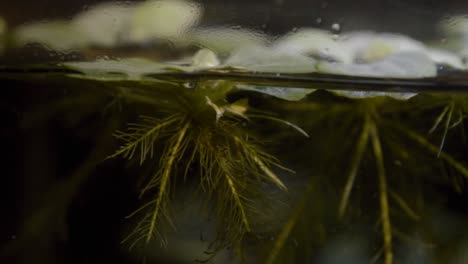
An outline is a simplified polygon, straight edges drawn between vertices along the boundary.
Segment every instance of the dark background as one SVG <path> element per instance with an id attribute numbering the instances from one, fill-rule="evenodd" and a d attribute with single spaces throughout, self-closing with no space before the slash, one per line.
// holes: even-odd
<path id="1" fill-rule="evenodd" d="M 253 28 L 262 29 L 270 33 L 283 33 L 295 27 L 310 26 L 330 28 L 333 23 L 340 23 L 343 31 L 363 29 L 407 34 L 419 39 L 433 38 L 436 33 L 435 26 L 438 21 L 453 15 L 468 14 L 468 1 L 462 0 L 443 1 L 431 0 L 353 0 L 334 0 L 330 1 L 320 0 L 243 0 L 233 1 L 209 0 L 207 1 L 197 1 L 205 7 L 205 14 L 201 25 L 219 25 L 223 24 L 241 25 Z M 76 0 L 72 1 L 54 0 L 17 0 L 15 1 L 0 1 L 0 14 L 13 26 L 29 21 L 43 19 L 66 19 L 96 3 L 103 2 L 98 0 Z M 317 18 L 321 18 L 322 23 L 316 23 Z M 129 3 L 135 1 L 125 1 Z"/>

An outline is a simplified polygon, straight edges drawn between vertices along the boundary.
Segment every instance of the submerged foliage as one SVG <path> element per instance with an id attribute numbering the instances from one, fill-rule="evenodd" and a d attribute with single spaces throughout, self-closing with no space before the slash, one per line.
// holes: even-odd
<path id="1" fill-rule="evenodd" d="M 275 157 L 262 151 L 243 124 L 257 117 L 277 121 L 291 126 L 307 136 L 308 132 L 324 138 L 311 139 L 317 146 L 310 146 L 307 152 L 295 154 L 298 160 L 308 160 L 302 156 L 317 147 L 318 156 L 328 153 L 323 148 L 333 148 L 347 155 L 328 156 L 332 163 L 349 164 L 348 169 L 339 171 L 343 178 L 326 169 L 320 182 L 342 187 L 340 197 L 336 202 L 338 223 L 354 217 L 352 211 L 360 206 L 352 199 L 357 182 L 371 182 L 376 185 L 368 185 L 372 192 L 377 192 L 377 203 L 371 206 L 380 208 L 375 220 L 381 231 L 382 247 L 375 254 L 374 261 L 381 259 L 386 264 L 395 263 L 394 256 L 395 241 L 403 242 L 411 238 L 401 230 L 422 221 L 421 216 L 425 209 L 419 207 L 409 197 L 406 177 L 414 177 L 412 184 L 425 185 L 431 181 L 413 170 L 420 158 L 436 160 L 431 166 L 444 163 L 468 179 L 468 168 L 442 149 L 448 130 L 462 124 L 466 113 L 464 98 L 430 96 L 422 100 L 418 97 L 405 101 L 399 101 L 389 97 L 374 97 L 359 99 L 349 99 L 332 96 L 332 100 L 315 100 L 313 96 L 298 102 L 275 101 L 273 108 L 286 109 L 291 118 L 302 120 L 302 115 L 307 115 L 309 120 L 300 121 L 301 125 L 308 127 L 307 131 L 275 116 L 250 113 L 244 99 L 230 104 L 224 100 L 230 88 L 219 88 L 227 83 L 214 82 L 185 97 L 187 104 L 175 113 L 166 112 L 164 119 L 142 117 L 140 123 L 130 124 L 126 132 L 117 132 L 116 137 L 124 141 L 124 146 L 112 156 L 139 157 L 140 164 L 153 155 L 157 141 L 163 150 L 160 156 L 158 168 L 141 192 L 155 191 L 157 197 L 141 208 L 152 207 L 132 235 L 149 240 L 153 237 L 162 218 L 171 221 L 167 210 L 171 181 L 177 177 L 192 177 L 197 173 L 201 192 L 213 202 L 218 222 L 217 249 L 242 243 L 246 233 L 255 233 L 252 215 L 262 213 L 255 200 L 267 194 L 262 187 L 267 181 L 285 190 L 287 186 L 272 172 L 271 167 L 281 167 Z M 311 194 L 317 198 L 319 192 L 315 186 L 319 173 L 307 169 L 311 181 L 303 191 L 305 196 L 292 205 L 290 219 L 286 218 L 265 258 L 265 263 L 276 263 L 294 232 L 307 219 Z M 431 128 L 425 131 L 416 131 L 413 125 L 425 121 L 413 119 L 421 116 L 428 117 L 427 111 L 432 112 L 442 107 L 442 112 L 435 119 Z M 431 142 L 429 137 L 443 123 L 445 123 L 440 146 Z M 288 134 L 264 135 L 272 140 L 278 140 Z M 325 221 L 315 214 L 313 222 L 323 225 Z M 321 157 L 312 159 L 311 165 L 328 159 Z M 224 93 L 216 92 L 217 96 L 210 96 L 210 92 L 224 89 Z M 326 236 L 326 228 L 319 232 L 321 237 Z M 396 166 L 392 159 L 405 164 Z M 397 122 L 405 119 L 409 112 L 408 122 Z M 407 217 L 398 216 L 395 212 L 400 212 Z M 330 124 L 329 128 L 323 126 L 324 122 Z M 195 174 L 191 168 L 199 168 Z M 179 170 L 174 168 L 177 162 Z"/>
<path id="2" fill-rule="evenodd" d="M 399 262 L 395 258 L 395 243 L 413 243 L 418 240 L 420 244 L 429 245 L 433 243 L 424 240 L 430 237 L 414 238 L 400 230 L 407 228 L 408 232 L 417 225 L 429 220 L 421 218 L 429 209 L 421 205 L 421 200 L 429 200 L 422 188 L 436 182 L 444 181 L 445 176 L 429 172 L 437 169 L 442 163 L 455 170 L 451 177 L 457 178 L 460 174 L 466 180 L 468 176 L 467 166 L 442 149 L 448 130 L 457 126 L 462 126 L 466 111 L 464 107 L 468 99 L 464 96 L 455 97 L 429 96 L 422 95 L 409 101 L 398 101 L 388 97 L 382 97 L 347 100 L 333 99 L 332 102 L 326 100 L 303 102 L 281 106 L 289 111 L 298 111 L 298 116 L 306 113 L 315 115 L 306 124 L 309 131 L 314 131 L 314 136 L 318 138 L 309 149 L 313 149 L 322 154 L 328 153 L 325 148 L 338 150 L 324 157 L 312 158 L 311 163 L 327 161 L 328 156 L 332 160 L 324 165 L 324 172 L 317 172 L 309 180 L 311 186 L 303 192 L 304 198 L 299 199 L 290 216 L 279 233 L 266 259 L 266 263 L 281 263 L 281 254 L 286 254 L 284 260 L 292 257 L 288 244 L 297 238 L 297 232 L 304 232 L 309 228 L 300 222 L 305 221 L 324 223 L 329 221 L 320 206 L 315 205 L 314 213 L 310 214 L 307 202 L 311 196 L 311 188 L 316 192 L 315 197 L 319 192 L 317 182 L 322 185 L 329 183 L 336 186 L 342 185 L 340 198 L 335 200 L 338 208 L 336 218 L 340 221 L 353 221 L 359 208 L 378 206 L 380 213 L 375 216 L 375 224 L 380 226 L 382 243 L 381 249 L 377 251 L 371 262 L 378 261 L 387 264 Z M 445 129 L 439 139 L 443 142 L 439 146 L 430 141 L 436 140 L 428 137 L 434 131 L 444 119 Z M 358 196 L 367 196 L 376 194 L 378 203 L 374 205 L 368 200 L 352 199 L 356 191 Z M 420 131 L 421 125 L 431 120 L 435 124 L 430 130 Z M 346 165 L 341 170 L 333 171 L 330 166 L 335 163 Z M 456 183 L 455 190 L 460 190 L 459 181 L 448 178 L 447 184 Z M 434 119 L 433 112 L 442 107 L 444 111 Z M 309 242 L 301 242 L 306 245 L 318 240 L 310 237 Z M 328 200 L 328 205 L 333 204 L 333 200 Z M 361 181 L 358 177 L 367 177 Z M 457 118 L 451 116 L 456 112 Z M 321 193 L 321 197 L 328 196 Z"/>
<path id="3" fill-rule="evenodd" d="M 238 84 L 225 80 L 205 80 L 181 83 L 148 78 L 135 81 L 141 75 L 122 77 L 111 75 L 103 68 L 104 73 L 93 77 L 76 79 L 75 89 L 85 85 L 90 91 L 103 93 L 105 100 L 92 93 L 88 96 L 75 96 L 75 101 L 60 101 L 56 111 L 62 113 L 69 107 L 75 109 L 75 119 L 87 119 L 86 115 L 102 107 L 102 118 L 115 120 L 116 115 L 125 120 L 125 127 L 114 132 L 114 138 L 120 146 L 107 158 L 106 164 L 116 164 L 116 158 L 123 158 L 136 167 L 137 174 L 131 181 L 138 182 L 141 205 L 128 216 L 136 224 L 125 240 L 132 246 L 141 241 L 145 245 L 154 240 L 167 244 L 168 228 L 177 228 L 177 214 L 172 210 L 174 202 L 188 186 L 193 187 L 203 202 L 201 210 L 214 219 L 215 233 L 209 251 L 214 252 L 229 248 L 235 256 L 235 262 L 258 263 L 318 262 L 337 234 L 345 234 L 359 241 L 351 251 L 364 251 L 368 261 L 387 264 L 400 262 L 402 246 L 416 244 L 432 252 L 443 251 L 433 245 L 442 247 L 431 220 L 433 209 L 445 204 L 438 188 L 450 187 L 450 192 L 461 193 L 468 177 L 468 169 L 465 158 L 465 118 L 468 111 L 468 97 L 463 94 L 422 94 L 407 96 L 389 96 L 385 93 L 332 92 Z M 78 109 L 86 101 L 91 109 Z M 59 208 L 67 208 L 68 202 L 62 201 Z M 66 198 L 71 200 L 75 193 L 69 193 Z M 280 164 L 295 170 L 294 174 Z M 92 97 L 96 103 L 89 104 Z"/>
<path id="4" fill-rule="evenodd" d="M 241 242 L 245 234 L 252 231 L 251 217 L 260 211 L 255 206 L 255 201 L 263 195 L 261 188 L 267 183 L 273 184 L 284 190 L 287 188 L 273 171 L 273 167 L 282 168 L 276 158 L 262 150 L 258 141 L 244 126 L 249 122 L 249 118 L 247 101 L 241 100 L 231 103 L 226 102 L 226 94 L 233 88 L 230 83 L 220 81 L 204 84 L 191 89 L 175 86 L 171 88 L 177 91 L 170 91 L 170 97 L 157 99 L 167 104 L 155 104 L 155 117 L 141 116 L 138 123 L 130 123 L 125 131 L 117 131 L 114 136 L 122 142 L 122 147 L 108 158 L 120 156 L 129 159 L 137 159 L 140 165 L 149 162 L 157 164 L 141 192 L 141 196 L 151 196 L 150 201 L 131 215 L 141 212 L 145 215 L 128 239 L 133 238 L 136 242 L 141 239 L 150 242 L 154 237 L 164 238 L 159 227 L 164 220 L 171 223 L 169 208 L 171 194 L 177 178 L 187 179 L 196 177 L 201 192 L 212 206 L 219 224 L 216 250 Z M 269 118 L 265 115 L 258 115 L 254 117 Z"/>

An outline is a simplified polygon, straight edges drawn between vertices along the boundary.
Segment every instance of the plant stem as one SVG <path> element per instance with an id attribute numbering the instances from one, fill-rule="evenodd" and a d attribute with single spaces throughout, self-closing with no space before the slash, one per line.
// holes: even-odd
<path id="1" fill-rule="evenodd" d="M 345 187 L 343 191 L 342 198 L 340 202 L 338 213 L 338 217 L 341 219 L 344 215 L 349 199 L 352 190 L 359 166 L 361 162 L 362 156 L 366 148 L 369 139 L 370 121 L 366 116 L 363 126 L 362 131 L 359 138 L 356 146 L 356 150 L 353 156 L 350 171 Z"/>
<path id="2" fill-rule="evenodd" d="M 230 175 L 226 174 L 224 174 L 228 183 L 230 189 L 238 206 L 241 213 L 243 223 L 244 223 L 246 231 L 249 232 L 251 231 L 250 225 L 245 212 L 243 204 L 241 200 L 240 194 L 238 192 Z"/>
<path id="3" fill-rule="evenodd" d="M 384 264 L 393 264 L 392 241 L 392 235 L 388 201 L 387 182 L 383 158 L 382 148 L 377 129 L 373 122 L 370 127 L 370 134 L 376 163 L 377 171 L 379 182 L 380 206 L 382 226 L 382 231 L 384 243 Z"/>
<path id="4" fill-rule="evenodd" d="M 150 241 L 155 230 L 157 220 L 166 192 L 167 187 L 171 173 L 173 164 L 178 154 L 179 150 L 190 124 L 188 121 L 180 131 L 174 146 L 171 147 L 167 162 L 166 161 L 165 167 L 161 176 L 161 181 L 159 190 L 155 204 L 155 207 L 151 219 L 150 224 L 146 238 L 147 243 Z"/>

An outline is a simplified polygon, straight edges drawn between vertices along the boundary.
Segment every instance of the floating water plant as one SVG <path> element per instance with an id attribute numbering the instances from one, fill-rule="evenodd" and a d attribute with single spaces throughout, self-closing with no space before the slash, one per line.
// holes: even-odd
<path id="1" fill-rule="evenodd" d="M 262 194 L 261 188 L 266 184 L 273 184 L 286 191 L 286 187 L 274 172 L 274 167 L 283 169 L 276 158 L 262 150 L 259 140 L 244 127 L 251 119 L 258 118 L 278 121 L 303 131 L 289 123 L 266 115 L 250 115 L 248 103 L 244 99 L 230 103 L 226 102 L 226 94 L 233 89 L 232 83 L 224 81 L 215 81 L 204 83 L 199 83 L 193 88 L 172 85 L 156 86 L 155 100 L 153 116 L 143 116 L 135 123 L 130 123 L 127 129 L 116 133 L 115 137 L 122 142 L 121 148 L 108 158 L 121 156 L 128 159 L 137 159 L 140 165 L 149 162 L 157 164 L 140 193 L 144 197 L 150 196 L 150 201 L 133 214 L 141 212 L 145 215 L 128 239 L 143 239 L 148 243 L 154 238 L 163 239 L 160 228 L 163 221 L 171 222 L 169 212 L 171 191 L 175 186 L 176 179 L 193 180 L 194 176 L 204 197 L 214 206 L 219 227 L 217 240 L 220 245 L 233 245 L 242 241 L 245 233 L 253 231 L 250 218 L 260 209 L 255 208 L 255 202 Z"/>
<path id="2" fill-rule="evenodd" d="M 0 255 L 13 255 L 28 248 L 25 244 L 40 239 L 42 233 L 53 233 L 50 219 L 65 219 L 71 231 L 81 224 L 72 215 L 87 197 L 86 185 L 105 178 L 94 191 L 99 198 L 112 195 L 104 191 L 114 188 L 114 173 L 123 177 L 128 184 L 108 199 L 118 208 L 128 204 L 117 199 L 123 193 L 130 193 L 129 204 L 117 218 L 118 245 L 122 240 L 125 253 L 148 257 L 159 248 L 169 248 L 181 225 L 197 222 L 196 217 L 209 219 L 192 229 L 200 229 L 200 238 L 193 239 L 207 252 L 201 260 L 215 262 L 216 256 L 225 253 L 231 256 L 227 263 L 327 263 L 327 257 L 350 250 L 353 258 L 342 257 L 347 261 L 391 264 L 407 261 L 404 249 L 412 252 L 415 245 L 444 260 L 446 245 L 435 211 L 445 212 L 448 195 L 467 195 L 464 186 L 468 177 L 466 136 L 467 94 L 452 91 L 466 89 L 466 83 L 451 78 L 447 68 L 461 74 L 465 66 L 459 54 L 433 48 L 401 35 L 358 32 L 334 36 L 331 32 L 305 28 L 274 38 L 255 30 L 226 27 L 196 28 L 203 12 L 201 5 L 183 1 L 150 1 L 133 5 L 100 5 L 75 16 L 71 22 L 53 21 L 27 24 L 11 30 L 11 45 L 22 46 L 37 42 L 55 51 L 76 51 L 84 60 L 20 68 L 1 66 L 0 79 L 26 90 L 38 87 L 50 89 L 53 96 L 37 107 L 16 110 L 24 119 L 18 127 L 25 131 L 44 121 L 54 129 L 63 127 L 67 137 L 58 143 L 89 146 L 72 172 L 67 171 L 35 210 L 25 213 L 25 221 L 16 227 L 19 239 L 6 243 Z M 160 49 L 144 58 L 127 55 L 129 44 L 155 47 L 170 40 L 177 51 L 163 59 Z M 183 222 L 175 207 L 184 202 L 180 196 L 188 197 L 191 208 L 200 207 L 196 214 Z M 96 58 L 87 55 L 93 49 L 122 49 L 126 56 Z M 467 230 L 466 216 L 460 214 L 457 228 Z M 105 15 L 105 9 L 120 20 L 115 26 L 113 18 Z M 335 250 L 342 240 L 346 250 Z M 97 216 L 89 225 L 93 226 L 100 220 Z M 463 238 L 457 237 L 452 240 L 460 244 Z M 73 38 L 63 38 L 72 32 Z M 190 256 L 190 262 L 200 256 Z M 88 23 L 100 24 L 91 28 Z"/>

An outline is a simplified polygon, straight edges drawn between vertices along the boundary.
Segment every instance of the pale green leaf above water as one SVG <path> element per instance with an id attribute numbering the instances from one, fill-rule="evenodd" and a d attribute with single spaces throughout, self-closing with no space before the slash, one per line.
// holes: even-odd
<path id="1" fill-rule="evenodd" d="M 327 58 L 345 63 L 351 63 L 353 54 L 346 48 L 348 47 L 337 41 L 335 36 L 330 32 L 324 30 L 309 28 L 303 28 L 279 38 L 273 45 L 274 49 L 288 52 L 323 58 Z"/>
<path id="2" fill-rule="evenodd" d="M 210 49 L 220 54 L 228 54 L 236 50 L 254 46 L 262 46 L 268 44 L 268 37 L 264 34 L 260 32 L 247 29 L 223 27 L 214 27 L 210 28 L 203 28 L 194 30 L 191 35 L 191 41 L 196 45 Z"/>
<path id="3" fill-rule="evenodd" d="M 439 64 L 446 65 L 447 65 L 456 69 L 462 70 L 466 67 L 465 66 L 461 57 L 449 51 L 440 49 L 433 48 L 429 49 L 428 49 L 427 53 L 430 58 L 435 62 Z"/>
<path id="4" fill-rule="evenodd" d="M 91 62 L 72 62 L 64 63 L 63 65 L 70 69 L 81 72 L 92 79 L 111 80 L 115 79 L 119 80 L 124 79 L 142 79 L 144 75 L 149 74 L 165 72 L 167 65 L 141 58 L 126 58 L 128 59 L 114 60 L 99 59 Z"/>
<path id="5" fill-rule="evenodd" d="M 84 35 L 75 27 L 65 21 L 48 21 L 44 22 L 41 22 L 23 25 L 17 28 L 13 37 L 14 45 L 21 46 L 32 43 L 37 43 L 41 44 L 47 48 L 58 51 L 68 51 L 82 48 L 87 45 L 88 41 L 85 35 Z"/>
<path id="6" fill-rule="evenodd" d="M 243 90 L 257 92 L 290 101 L 298 101 L 304 98 L 309 94 L 314 92 L 316 89 L 293 88 L 283 87 L 267 87 L 263 86 L 245 85 L 237 85 L 236 88 Z"/>
<path id="7" fill-rule="evenodd" d="M 232 54 L 226 61 L 223 66 L 243 69 L 255 72 L 280 73 L 290 73 L 294 74 L 315 72 L 316 64 L 316 60 L 307 56 L 295 53 L 291 53 L 271 48 L 259 46 L 252 46 L 244 49 L 240 49 Z"/>
<path id="8" fill-rule="evenodd" d="M 354 76 L 392 78 L 418 78 L 433 77 L 437 76 L 437 68 L 434 62 L 426 55 L 422 53 L 404 52 L 392 55 L 382 60 L 365 64 L 347 64 L 341 63 L 319 62 L 318 65 L 318 71 L 322 73 L 336 74 Z"/>
<path id="9" fill-rule="evenodd" d="M 197 24 L 201 17 L 202 11 L 201 6 L 194 2 L 181 0 L 159 0 L 161 1 L 152 0 L 143 2 L 136 7 L 130 19 L 128 37 L 131 42 L 139 43 L 156 39 L 170 39 L 174 41 L 184 37 L 184 34 Z"/>
<path id="10" fill-rule="evenodd" d="M 119 2 L 113 3 L 105 3 L 99 4 L 87 10 L 76 15 L 71 22 L 71 26 L 85 36 L 89 44 L 105 47 L 111 47 L 116 46 L 125 34 L 125 31 L 128 27 L 129 21 L 134 7 L 131 5 L 125 5 Z"/>
<path id="11" fill-rule="evenodd" d="M 85 78 L 105 80 L 136 80 L 143 79 L 146 75 L 170 72 L 191 72 L 200 71 L 216 67 L 220 64 L 216 54 L 209 50 L 205 49 L 201 49 L 191 58 L 191 64 L 188 65 L 186 60 L 169 63 L 164 63 L 142 58 L 108 59 L 99 59 L 95 61 L 85 62 L 69 62 L 62 64 L 67 68 L 78 71 L 86 75 Z"/>
<path id="12" fill-rule="evenodd" d="M 426 48 L 424 44 L 407 36 L 399 34 L 387 33 L 359 32 L 350 32 L 342 35 L 338 41 L 348 48 L 353 57 L 353 61 L 368 63 L 376 62 L 387 58 L 392 55 L 400 53 L 426 53 Z"/>
<path id="13" fill-rule="evenodd" d="M 194 56 L 192 65 L 165 64 L 152 61 L 147 59 L 135 58 L 116 60 L 99 60 L 91 62 L 71 62 L 63 64 L 68 68 L 81 72 L 85 75 L 76 75 L 79 77 L 105 81 L 126 80 L 132 80 L 136 81 L 144 79 L 145 75 L 172 72 L 192 72 L 210 69 L 210 65 L 214 66 L 218 63 L 217 58 L 214 53 L 208 50 L 202 50 Z M 268 95 L 290 101 L 298 101 L 304 98 L 309 94 L 315 91 L 314 89 L 263 86 L 239 84 L 236 88 L 242 90 L 252 91 Z M 351 98 L 364 98 L 382 96 L 386 96 L 401 100 L 405 100 L 410 98 L 416 94 L 410 93 L 404 93 L 355 91 L 332 91 L 336 94 Z M 261 68 L 265 69 L 272 69 L 274 64 L 269 65 L 259 63 L 258 69 L 253 63 L 248 70 L 257 71 Z M 291 61 L 291 70 L 295 70 L 294 65 L 297 61 Z M 286 68 L 280 68 L 279 63 L 276 67 L 277 72 Z M 312 65 L 303 64 L 307 67 Z M 297 73 L 296 70 L 291 72 Z"/>
<path id="14" fill-rule="evenodd" d="M 408 93 L 392 92 L 370 91 L 352 91 L 336 90 L 331 91 L 331 92 L 341 96 L 353 99 L 362 99 L 367 98 L 380 97 L 384 96 L 399 100 L 407 100 L 417 95 L 416 93 Z"/>

